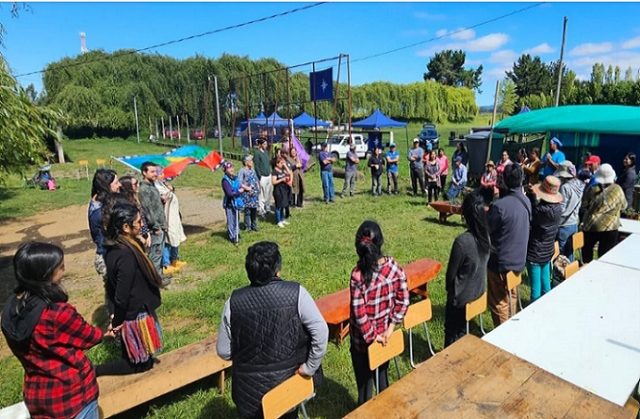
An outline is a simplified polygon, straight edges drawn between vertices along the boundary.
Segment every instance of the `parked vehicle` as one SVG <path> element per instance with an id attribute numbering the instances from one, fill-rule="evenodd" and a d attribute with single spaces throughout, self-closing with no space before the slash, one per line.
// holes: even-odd
<path id="1" fill-rule="evenodd" d="M 335 134 L 327 140 L 328 150 L 334 157 L 341 160 L 345 159 L 350 147 L 349 134 Z M 355 134 L 355 133 L 350 136 L 356 147 L 356 153 L 359 158 L 364 158 L 367 151 L 367 145 L 362 134 Z M 317 152 L 321 151 L 321 146 L 319 145 L 313 149 Z"/>
<path id="2" fill-rule="evenodd" d="M 165 129 L 165 133 L 164 134 L 166 138 L 174 139 L 178 139 L 180 136 L 179 131 L 177 130 L 173 130 Z"/>
<path id="3" fill-rule="evenodd" d="M 205 138 L 204 131 L 205 130 L 199 129 L 192 129 L 190 132 L 190 139 L 197 140 L 202 140 Z"/>
<path id="4" fill-rule="evenodd" d="M 429 149 L 429 144 L 433 150 L 439 146 L 439 136 L 435 124 L 425 123 L 423 127 L 418 136 L 420 142 L 420 146 L 426 150 Z"/>

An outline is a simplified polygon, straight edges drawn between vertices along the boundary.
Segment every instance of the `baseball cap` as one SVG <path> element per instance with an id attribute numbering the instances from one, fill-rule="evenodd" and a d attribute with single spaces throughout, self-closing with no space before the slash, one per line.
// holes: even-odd
<path id="1" fill-rule="evenodd" d="M 591 155 L 585 162 L 587 164 L 592 164 L 599 165 L 601 164 L 601 160 L 599 156 L 595 155 Z"/>

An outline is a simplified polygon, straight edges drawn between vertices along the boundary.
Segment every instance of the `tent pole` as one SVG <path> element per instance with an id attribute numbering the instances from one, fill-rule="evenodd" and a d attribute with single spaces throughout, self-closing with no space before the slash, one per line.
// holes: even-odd
<path id="1" fill-rule="evenodd" d="M 318 143 L 317 136 L 317 104 L 315 88 L 315 83 L 312 83 L 313 95 L 314 119 L 314 140 L 316 147 Z M 315 76 L 316 69 L 315 66 L 315 62 L 313 62 L 312 65 L 312 73 L 314 73 L 314 78 Z"/>
<path id="2" fill-rule="evenodd" d="M 496 120 L 497 108 L 497 99 L 499 87 L 499 81 L 496 81 L 496 87 L 494 97 L 494 101 L 492 121 L 491 128 L 489 134 L 487 150 L 487 154 L 486 158 L 485 163 L 490 160 L 492 143 L 493 137 L 494 127 L 496 123 L 495 118 Z"/>
<path id="3" fill-rule="evenodd" d="M 339 121 L 338 117 L 337 116 L 337 107 L 339 95 L 339 84 L 340 80 L 341 66 L 342 54 L 339 54 L 338 59 L 337 79 L 336 80 L 336 94 L 334 98 L 333 115 L 334 120 Z"/>
<path id="4" fill-rule="evenodd" d="M 250 148 L 252 148 L 252 141 L 251 126 L 250 122 L 249 105 L 249 99 L 247 87 L 247 80 L 246 76 L 243 80 L 243 85 L 245 92 L 245 100 L 246 98 L 245 107 L 245 113 L 247 118 L 248 124 L 248 135 Z M 233 142 L 233 147 L 235 150 L 235 139 Z"/>

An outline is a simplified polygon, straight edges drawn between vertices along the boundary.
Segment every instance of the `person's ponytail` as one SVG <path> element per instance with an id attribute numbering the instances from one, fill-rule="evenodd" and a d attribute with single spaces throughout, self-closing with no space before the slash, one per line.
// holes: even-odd
<path id="1" fill-rule="evenodd" d="M 368 220 L 361 224 L 356 234 L 355 241 L 356 251 L 359 257 L 357 264 L 363 279 L 366 285 L 370 284 L 372 280 L 373 274 L 377 269 L 378 265 L 378 261 L 382 256 L 382 247 L 384 240 L 380 227 L 376 222 Z"/>

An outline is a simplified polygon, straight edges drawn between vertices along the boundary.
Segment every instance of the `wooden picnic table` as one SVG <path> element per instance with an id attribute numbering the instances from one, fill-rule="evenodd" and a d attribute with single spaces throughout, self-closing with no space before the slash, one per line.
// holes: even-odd
<path id="1" fill-rule="evenodd" d="M 591 418 L 596 417 L 619 418 L 633 418 L 636 405 L 630 404 L 627 408 L 620 407 L 557 377 L 515 356 L 472 335 L 467 335 L 424 363 L 371 400 L 344 417 L 352 419 L 380 417 L 405 419 L 429 417 L 508 418 L 539 417 L 570 418 Z"/>
<path id="2" fill-rule="evenodd" d="M 348 333 L 349 329 L 350 305 L 350 290 L 347 288 L 340 291 L 322 297 L 316 300 L 316 304 L 330 328 L 332 334 L 340 344 Z M 411 292 L 424 298 L 428 297 L 428 283 L 436 278 L 442 266 L 440 262 L 428 258 L 424 258 L 410 263 L 403 267 L 407 277 L 408 287 Z"/>

